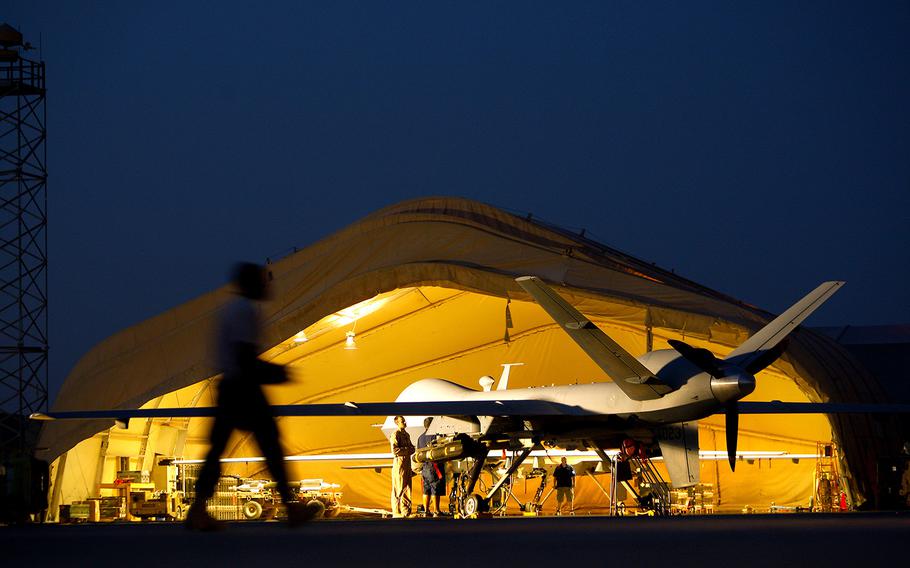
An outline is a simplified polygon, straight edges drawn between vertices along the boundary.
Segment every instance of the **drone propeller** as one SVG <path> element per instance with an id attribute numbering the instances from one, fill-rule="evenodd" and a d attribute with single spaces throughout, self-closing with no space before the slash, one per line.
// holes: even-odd
<path id="1" fill-rule="evenodd" d="M 736 400 L 727 403 L 725 407 L 725 425 L 728 459 L 731 467 L 731 471 L 735 471 L 735 463 L 738 433 L 739 412 Z M 751 375 L 753 375 L 762 370 L 777 360 L 786 349 L 787 345 L 786 338 L 771 349 L 761 352 L 744 366 L 744 370 Z"/>
<path id="2" fill-rule="evenodd" d="M 735 471 L 735 464 L 737 444 L 739 415 L 738 408 L 736 401 L 732 401 L 725 406 L 725 420 L 726 442 L 729 463 L 732 471 Z"/>
<path id="3" fill-rule="evenodd" d="M 721 369 L 721 361 L 716 358 L 711 352 L 706 349 L 693 347 L 681 341 L 672 339 L 667 342 L 687 360 L 695 365 L 703 371 L 716 378 L 720 378 L 724 375 Z"/>
<path id="4" fill-rule="evenodd" d="M 738 433 L 739 415 L 737 401 L 754 390 L 755 384 L 753 374 L 764 368 L 778 358 L 785 348 L 780 344 L 774 348 L 763 353 L 747 363 L 740 373 L 736 365 L 719 361 L 709 350 L 693 347 L 679 340 L 670 340 L 667 342 L 687 360 L 712 377 L 712 389 L 719 400 L 724 401 L 727 450 L 731 470 L 735 471 L 735 463 Z"/>

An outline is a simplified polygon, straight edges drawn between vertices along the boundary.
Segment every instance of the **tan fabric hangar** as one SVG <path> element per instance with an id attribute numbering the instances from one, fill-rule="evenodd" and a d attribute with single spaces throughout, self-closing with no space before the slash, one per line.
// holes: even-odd
<path id="1" fill-rule="evenodd" d="M 273 277 L 274 298 L 263 306 L 265 359 L 291 366 L 294 383 L 266 388 L 274 404 L 393 400 L 410 382 L 429 377 L 445 378 L 476 389 L 481 375 L 498 376 L 502 363 L 525 363 L 513 370 L 509 388 L 610 380 L 514 282 L 515 277 L 532 274 L 543 278 L 633 355 L 667 347 L 667 339 L 680 339 L 722 357 L 774 316 L 564 229 L 461 198 L 424 198 L 392 205 L 302 250 L 268 265 Z M 225 286 L 111 336 L 88 352 L 69 374 L 54 404 L 54 410 L 207 406 L 213 405 L 212 330 L 220 309 L 231 296 Z M 118 467 L 149 471 L 161 457 L 198 458 L 205 456 L 209 418 L 133 420 L 128 429 L 111 428 L 107 421 L 45 423 L 38 456 L 53 461 L 52 506 L 97 496 L 100 483 L 111 483 Z M 743 415 L 740 424 L 739 450 L 815 454 L 819 443 L 836 442 L 849 500 L 858 506 L 871 497 L 876 461 L 894 443 L 883 419 L 860 415 L 824 416 Z M 746 400 L 883 402 L 884 396 L 872 376 L 831 340 L 803 328 L 792 334 L 786 354 L 757 377 L 758 387 Z M 806 506 L 813 496 L 816 460 L 752 460 L 739 463 L 734 474 L 723 459 L 702 461 L 701 481 L 713 484 L 718 511 L 739 511 L 745 507 Z M 279 424 L 287 455 L 388 452 L 388 443 L 372 418 L 281 418 Z M 344 469 L 346 462 L 289 463 L 291 478 L 318 478 L 341 485 L 346 505 L 388 508 L 389 470 Z M 714 416 L 699 422 L 701 450 L 725 450 L 723 416 Z M 607 500 L 592 480 L 579 477 L 576 503 L 580 511 L 602 508 Z M 224 457 L 254 457 L 259 453 L 252 439 L 235 434 Z M 225 466 L 225 473 L 253 478 L 268 475 L 261 463 L 238 463 Z M 514 484 L 527 493 L 536 489 L 536 479 Z M 355 333 L 356 349 L 344 349 L 349 331 Z M 506 328 L 507 304 L 513 328 Z M 807 292 L 818 282 L 804 282 Z"/>

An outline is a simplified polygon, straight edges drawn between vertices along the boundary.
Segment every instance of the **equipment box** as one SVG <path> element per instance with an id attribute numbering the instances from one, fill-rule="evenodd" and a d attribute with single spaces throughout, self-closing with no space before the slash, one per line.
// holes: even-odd
<path id="1" fill-rule="evenodd" d="M 116 477 L 120 482 L 129 483 L 150 483 L 150 476 L 148 471 L 138 471 L 130 470 L 128 471 L 118 471 Z"/>
<path id="2" fill-rule="evenodd" d="M 149 519 L 154 518 L 163 519 L 180 520 L 183 516 L 183 502 L 180 494 L 163 494 L 159 498 L 132 502 L 130 509 L 130 515 L 144 519 Z"/>
<path id="3" fill-rule="evenodd" d="M 93 522 L 100 522 L 100 510 L 98 501 L 94 500 L 89 501 L 77 502 L 71 504 L 69 507 L 69 516 L 70 520 L 76 522 L 80 521 Z"/>
<path id="4" fill-rule="evenodd" d="M 98 500 L 100 508 L 99 513 L 100 519 L 105 521 L 123 519 L 125 511 L 124 508 L 123 498 L 118 496 L 112 497 L 102 497 Z"/>

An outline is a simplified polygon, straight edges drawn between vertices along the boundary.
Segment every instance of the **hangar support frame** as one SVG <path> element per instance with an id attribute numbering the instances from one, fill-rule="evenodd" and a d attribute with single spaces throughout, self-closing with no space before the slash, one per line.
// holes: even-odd
<path id="1" fill-rule="evenodd" d="M 37 441 L 37 431 L 31 427 L 27 418 L 30 413 L 46 410 L 48 398 L 47 370 L 48 365 L 47 238 L 45 64 L 22 57 L 17 47 L 21 46 L 21 35 L 9 42 L 10 26 L 4 26 L 4 40 L 0 50 L 0 455 L 31 453 Z"/>

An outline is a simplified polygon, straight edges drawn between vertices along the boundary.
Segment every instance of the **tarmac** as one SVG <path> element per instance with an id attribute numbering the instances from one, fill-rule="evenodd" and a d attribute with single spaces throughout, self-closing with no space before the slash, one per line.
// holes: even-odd
<path id="1" fill-rule="evenodd" d="M 242 566 L 271 567 L 281 566 L 458 567 L 533 565 L 607 566 L 618 562 L 621 566 L 800 566 L 906 566 L 910 536 L 910 513 L 846 513 L 830 514 L 712 515 L 662 517 L 516 517 L 468 519 L 344 519 L 318 520 L 293 529 L 277 521 L 228 523 L 222 532 L 195 533 L 174 522 L 111 523 L 72 525 L 37 525 L 0 527 L 0 563 L 4 566 L 117 566 L 123 568 L 150 566 Z"/>

